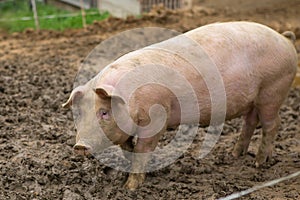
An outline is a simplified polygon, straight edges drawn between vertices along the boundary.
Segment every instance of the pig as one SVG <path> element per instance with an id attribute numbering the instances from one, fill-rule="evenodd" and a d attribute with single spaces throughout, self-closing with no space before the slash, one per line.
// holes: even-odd
<path id="1" fill-rule="evenodd" d="M 178 36 L 149 47 L 144 48 L 128 53 L 112 62 L 88 83 L 73 90 L 69 98 L 63 107 L 73 106 L 80 110 L 81 115 L 78 120 L 75 152 L 84 155 L 92 154 L 112 145 L 118 145 L 127 152 L 135 152 L 127 158 L 131 160 L 132 170 L 124 186 L 132 191 L 144 183 L 145 176 L 142 172 L 150 157 L 140 153 L 148 153 L 154 151 L 161 137 L 168 128 L 174 128 L 181 124 L 181 118 L 182 112 L 177 95 L 188 97 L 195 95 L 200 116 L 195 116 L 193 110 L 184 110 L 185 118 L 183 122 L 187 124 L 196 122 L 203 126 L 209 125 L 212 115 L 212 102 L 209 89 L 204 79 L 206 71 L 200 73 L 183 57 L 158 47 L 182 49 L 185 55 L 193 54 L 192 45 L 175 40 Z M 200 69 L 205 68 L 210 70 L 210 66 L 206 66 L 202 59 L 209 59 L 217 69 L 221 77 L 225 92 L 226 107 L 225 120 L 231 119 L 243 116 L 244 121 L 240 135 L 232 151 L 233 158 L 237 158 L 246 154 L 254 131 L 259 122 L 262 128 L 262 140 L 256 155 L 255 166 L 259 167 L 271 157 L 274 140 L 280 124 L 279 109 L 286 97 L 296 74 L 297 64 L 297 54 L 294 46 L 295 34 L 289 31 L 281 34 L 264 25 L 252 22 L 239 21 L 209 24 L 184 33 L 183 36 L 197 44 L 205 56 L 197 55 Z M 130 88 L 130 82 L 118 92 L 114 92 L 122 78 L 132 71 L 141 68 L 150 63 L 159 63 L 169 69 L 178 71 L 190 84 L 192 91 L 187 91 L 186 87 L 179 83 L 169 74 L 163 71 L 156 76 L 161 80 L 167 80 L 178 89 L 176 94 L 159 84 L 145 84 L 129 94 L 126 88 Z M 163 120 L 157 120 L 160 127 L 153 132 L 149 127 L 152 121 L 161 116 L 150 108 L 154 105 L 160 105 L 165 111 Z M 145 70 L 144 77 L 140 74 L 132 77 L 132 83 L 145 78 L 152 72 Z M 125 124 L 121 129 L 116 122 L 116 118 L 122 118 Z M 95 133 L 97 127 L 103 131 L 105 137 Z M 213 73 L 208 80 L 215 78 Z"/>

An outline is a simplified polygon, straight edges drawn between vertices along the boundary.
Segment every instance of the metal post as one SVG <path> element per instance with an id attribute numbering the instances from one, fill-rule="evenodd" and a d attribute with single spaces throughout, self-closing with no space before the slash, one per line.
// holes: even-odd
<path id="1" fill-rule="evenodd" d="M 38 17 L 37 12 L 35 0 L 31 0 L 32 8 L 34 15 L 35 24 L 36 30 L 40 30 Z"/>

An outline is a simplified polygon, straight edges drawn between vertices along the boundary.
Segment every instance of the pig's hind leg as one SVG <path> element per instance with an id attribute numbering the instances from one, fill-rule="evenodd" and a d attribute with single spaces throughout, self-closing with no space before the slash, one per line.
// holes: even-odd
<path id="1" fill-rule="evenodd" d="M 256 157 L 256 164 L 255 162 L 256 167 L 259 167 L 269 159 L 272 157 L 274 142 L 276 134 L 277 134 L 280 123 L 280 118 L 278 113 L 279 111 L 280 106 L 276 105 L 277 106 L 271 105 L 266 105 L 259 108 L 259 116 L 262 126 L 262 136 L 261 143 L 258 150 Z"/>
<path id="2" fill-rule="evenodd" d="M 258 109 L 258 113 L 259 117 L 262 127 L 262 139 L 256 157 L 256 167 L 260 167 L 266 161 L 271 158 L 274 144 L 274 141 L 279 128 L 280 122 L 279 112 L 280 108 L 288 93 L 293 77 L 289 76 L 285 76 L 280 79 L 278 79 L 272 83 L 270 83 L 261 88 L 256 103 Z"/>
<path id="3" fill-rule="evenodd" d="M 247 153 L 251 138 L 257 125 L 259 121 L 258 115 L 258 111 L 253 105 L 253 107 L 244 117 L 244 121 L 242 129 L 242 131 L 232 153 L 235 158 L 245 155 Z"/>

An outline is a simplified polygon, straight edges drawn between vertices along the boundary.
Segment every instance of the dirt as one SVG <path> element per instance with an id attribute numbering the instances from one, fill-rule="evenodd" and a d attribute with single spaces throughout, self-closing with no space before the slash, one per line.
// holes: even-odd
<path id="1" fill-rule="evenodd" d="M 191 148 L 173 164 L 158 171 L 148 174 L 145 184 L 138 190 L 131 192 L 122 188 L 127 173 L 115 171 L 109 174 L 106 167 L 92 157 L 83 157 L 74 155 L 72 148 L 75 142 L 75 131 L 71 111 L 62 109 L 60 105 L 67 99 L 72 89 L 74 78 L 80 64 L 92 49 L 102 41 L 122 31 L 138 27 L 149 26 L 167 27 L 183 32 L 211 22 L 239 20 L 249 20 L 266 24 L 278 31 L 293 30 L 300 39 L 300 1 L 272 0 L 222 0 L 203 0 L 196 2 L 191 11 L 173 11 L 157 8 L 150 13 L 139 18 L 129 18 L 125 20 L 111 18 L 102 22 L 96 22 L 85 30 L 69 30 L 64 32 L 46 31 L 35 32 L 31 30 L 10 35 L 1 32 L 0 37 L 0 170 L 0 199 L 61 199 L 70 200 L 93 199 L 216 199 L 292 173 L 300 170 L 300 86 L 292 88 L 280 112 L 282 124 L 275 142 L 274 157 L 263 167 L 257 170 L 254 165 L 254 158 L 261 136 L 261 130 L 257 129 L 253 138 L 247 155 L 239 159 L 233 159 L 230 154 L 239 134 L 242 121 L 238 119 L 227 122 L 220 139 L 211 153 L 203 159 L 195 159 L 192 155 L 198 140 L 197 138 Z M 270 187 L 265 188 L 244 197 L 241 199 L 300 199 L 300 176 Z M 300 40 L 296 40 L 296 47 L 299 54 Z"/>

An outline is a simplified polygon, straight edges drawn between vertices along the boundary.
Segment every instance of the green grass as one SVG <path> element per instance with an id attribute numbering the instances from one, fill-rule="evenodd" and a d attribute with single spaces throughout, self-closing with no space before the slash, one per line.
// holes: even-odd
<path id="1" fill-rule="evenodd" d="M 3 19 L 19 19 L 23 17 L 33 17 L 33 13 L 30 9 L 27 0 L 15 0 L 14 2 L 12 1 L 4 2 L 0 2 L 0 28 L 7 31 L 11 33 L 14 32 L 20 32 L 28 28 L 35 28 L 35 24 L 33 19 L 26 21 L 11 21 L 9 20 L 3 21 Z M 40 29 L 57 30 L 63 30 L 73 28 L 82 28 L 82 20 L 81 15 L 74 17 L 65 17 L 48 19 L 44 19 L 41 17 L 48 15 L 61 15 L 74 13 L 69 11 L 63 10 L 51 5 L 47 5 L 37 2 L 37 8 L 39 19 Z M 87 14 L 86 19 L 87 24 L 91 24 L 94 21 L 99 21 L 105 19 L 110 16 L 108 12 L 103 13 L 99 13 L 97 9 L 91 9 L 89 10 L 85 10 L 86 14 Z M 93 12 L 97 12 L 97 14 L 93 15 L 88 14 Z M 74 14 L 80 14 L 80 11 L 79 11 Z"/>

